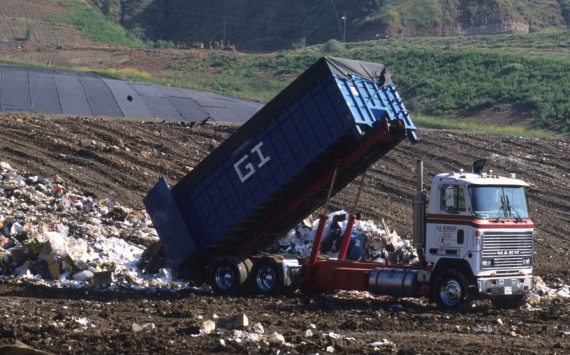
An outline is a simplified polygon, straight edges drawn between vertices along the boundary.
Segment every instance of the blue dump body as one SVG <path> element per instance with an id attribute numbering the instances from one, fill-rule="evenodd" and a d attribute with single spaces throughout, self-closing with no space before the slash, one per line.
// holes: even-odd
<path id="1" fill-rule="evenodd" d="M 249 254 L 264 250 L 275 241 L 325 202 L 335 168 L 341 160 L 347 163 L 338 168 L 332 194 L 340 190 L 406 137 L 416 141 L 415 128 L 384 65 L 330 57 L 320 59 L 248 121 L 171 189 L 162 177 L 144 199 L 144 203 L 165 248 L 168 268 L 178 269 L 187 264 L 202 263 L 209 257 L 220 255 Z"/>

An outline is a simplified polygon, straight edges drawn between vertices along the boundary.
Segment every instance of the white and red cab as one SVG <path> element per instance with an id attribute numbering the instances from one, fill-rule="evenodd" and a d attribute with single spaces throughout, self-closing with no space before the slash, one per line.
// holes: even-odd
<path id="1" fill-rule="evenodd" d="M 529 215 L 529 210 L 525 190 L 529 185 L 512 174 L 500 175 L 489 172 L 467 173 L 460 171 L 435 175 L 432 183 L 425 227 L 425 261 L 433 265 L 433 271 L 452 268 L 462 270 L 465 276 L 475 281 L 478 293 L 490 297 L 493 303 L 504 308 L 515 308 L 527 291 L 533 287 L 532 268 L 534 224 Z M 434 286 L 440 288 L 443 296 L 442 302 L 446 302 L 446 295 L 452 303 L 455 291 L 457 279 L 451 278 L 451 282 Z"/>

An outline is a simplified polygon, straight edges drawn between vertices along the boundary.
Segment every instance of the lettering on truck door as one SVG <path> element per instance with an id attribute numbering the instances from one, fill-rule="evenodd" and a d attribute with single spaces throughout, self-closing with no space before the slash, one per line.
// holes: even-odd
<path id="1" fill-rule="evenodd" d="M 442 214 L 462 216 L 466 214 L 466 207 L 465 194 L 463 186 L 453 185 L 441 185 L 439 188 L 439 208 Z M 437 224 L 435 230 L 437 244 L 442 247 L 458 247 L 464 245 L 465 227 L 460 225 L 454 225 L 451 221 L 447 224 Z"/>

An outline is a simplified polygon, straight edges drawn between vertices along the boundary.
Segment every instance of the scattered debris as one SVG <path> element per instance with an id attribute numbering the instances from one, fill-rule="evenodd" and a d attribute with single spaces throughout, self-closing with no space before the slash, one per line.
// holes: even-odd
<path id="1" fill-rule="evenodd" d="M 76 317 L 75 319 L 74 317 L 75 322 L 76 322 L 82 325 L 86 326 L 92 323 L 90 319 L 86 317 L 80 318 Z"/>
<path id="2" fill-rule="evenodd" d="M 478 325 L 474 328 L 474 332 L 477 333 L 492 333 L 493 331 L 492 327 L 489 325 Z"/>
<path id="3" fill-rule="evenodd" d="M 252 326 L 252 330 L 256 333 L 260 334 L 264 334 L 264 328 L 262 324 L 258 322 Z"/>
<path id="4" fill-rule="evenodd" d="M 200 329 L 200 334 L 202 335 L 206 335 L 212 333 L 216 330 L 216 326 L 215 322 L 211 321 L 212 320 L 207 320 L 202 323 Z"/>
<path id="5" fill-rule="evenodd" d="M 394 343 L 386 339 L 381 340 L 383 341 L 377 341 L 367 344 L 370 346 L 376 347 L 383 346 L 393 346 L 394 344 Z"/>
<path id="6" fill-rule="evenodd" d="M 271 343 L 274 344 L 285 344 L 285 340 L 284 336 L 276 332 L 275 332 L 271 334 L 267 340 Z"/>
<path id="7" fill-rule="evenodd" d="M 348 260 L 356 260 L 397 263 L 411 263 L 417 261 L 417 253 L 412 247 L 410 241 L 399 237 L 395 231 L 391 232 L 384 221 L 381 225 L 377 225 L 373 221 L 357 220 L 354 226 L 346 258 Z M 269 253 L 295 254 L 300 257 L 308 257 L 311 252 L 312 243 L 317 230 L 319 219 L 312 222 L 305 220 L 288 233 L 269 248 Z M 344 211 L 330 213 L 325 229 L 320 252 L 332 258 L 337 257 L 341 239 L 345 231 L 348 221 L 348 213 Z"/>
<path id="8" fill-rule="evenodd" d="M 227 318 L 219 319 L 217 323 L 217 327 L 219 328 L 231 330 L 232 329 L 237 329 L 247 327 L 249 326 L 249 321 L 246 315 L 244 314 L 240 314 L 235 316 Z"/>

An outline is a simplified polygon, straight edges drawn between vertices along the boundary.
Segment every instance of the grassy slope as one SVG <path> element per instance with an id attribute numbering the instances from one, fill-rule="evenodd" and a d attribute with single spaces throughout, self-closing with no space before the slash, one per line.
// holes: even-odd
<path id="1" fill-rule="evenodd" d="M 84 37 L 96 43 L 124 45 L 142 45 L 142 43 L 132 36 L 129 38 L 128 33 L 120 26 L 113 23 L 104 17 L 99 9 L 79 0 L 60 1 L 60 3 L 65 10 L 63 13 L 53 14 L 48 17 L 49 21 L 55 24 L 62 24 L 70 26 L 81 32 Z"/>
<path id="2" fill-rule="evenodd" d="M 489 37 L 433 38 L 401 40 L 384 40 L 353 44 L 332 55 L 385 63 L 390 67 L 394 80 L 412 112 L 419 114 L 454 117 L 475 115 L 483 111 L 490 113 L 490 118 L 516 114 L 534 122 L 534 127 L 551 129 L 566 133 L 570 127 L 570 104 L 567 99 L 570 93 L 570 57 L 566 46 L 569 40 L 568 32 L 546 34 L 493 36 Z M 321 46 L 315 46 L 292 52 L 284 51 L 269 55 L 240 54 L 215 51 L 169 51 L 174 54 L 167 59 L 162 58 L 164 68 L 153 71 L 151 80 L 172 85 L 217 92 L 227 95 L 265 102 L 269 100 L 319 57 L 326 54 Z M 529 55 L 518 54 L 523 47 Z M 157 51 L 148 55 L 157 55 Z M 161 62 L 155 58 L 151 61 Z"/>
<path id="3" fill-rule="evenodd" d="M 97 43 L 127 45 L 131 46 L 142 45 L 142 42 L 132 36 L 120 26 L 107 19 L 98 9 L 85 0 L 20 0 L 16 1 L 6 0 L 0 0 L 0 42 L 35 43 L 44 45 L 51 44 L 78 43 L 93 42 Z"/>

